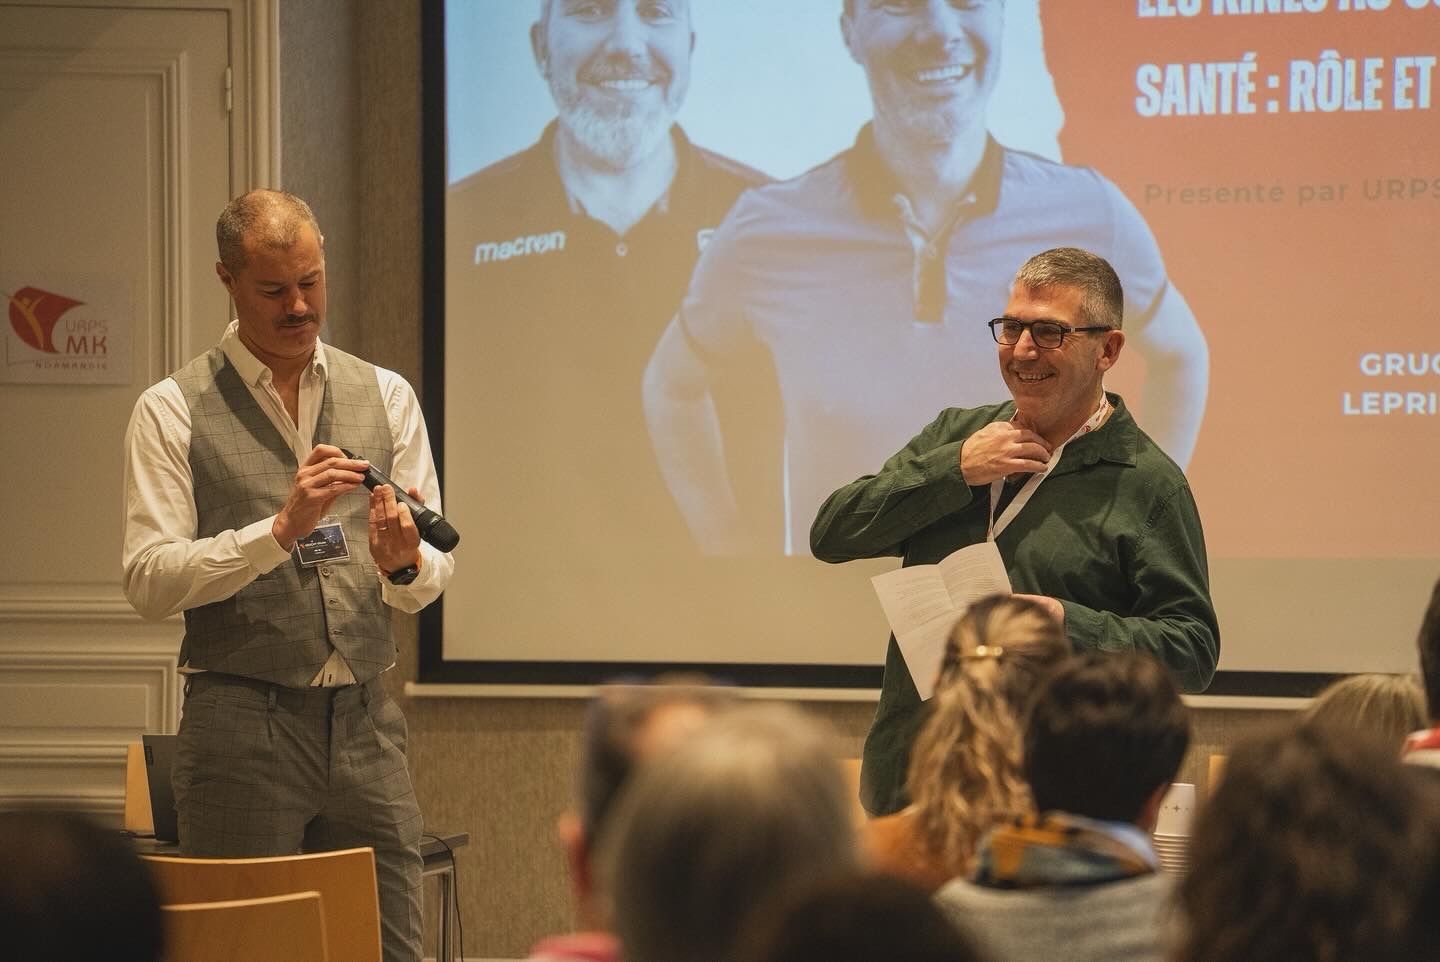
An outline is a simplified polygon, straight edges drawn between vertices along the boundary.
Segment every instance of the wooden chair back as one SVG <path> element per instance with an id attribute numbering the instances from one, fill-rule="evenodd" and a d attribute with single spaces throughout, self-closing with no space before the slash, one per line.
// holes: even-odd
<path id="1" fill-rule="evenodd" d="M 1214 794 L 1223 778 L 1225 767 L 1229 756 L 1221 753 L 1214 753 L 1209 756 L 1208 763 L 1206 794 L 1209 796 Z"/>
<path id="2" fill-rule="evenodd" d="M 123 821 L 123 828 L 136 835 L 145 836 L 153 834 L 154 828 L 148 780 L 142 742 L 136 741 L 127 743 Z"/>
<path id="3" fill-rule="evenodd" d="M 857 827 L 863 826 L 868 820 L 868 816 L 859 800 L 860 788 L 861 758 L 856 757 L 847 757 L 840 760 L 842 771 L 845 776 L 851 802 L 851 812 L 852 820 Z"/>
<path id="4" fill-rule="evenodd" d="M 166 905 L 162 906 L 166 943 L 165 962 L 327 962 L 326 931 L 322 896 L 315 890 L 261 898 Z"/>
<path id="5" fill-rule="evenodd" d="M 174 904 L 257 898 L 314 890 L 322 894 L 326 926 L 328 956 L 338 962 L 378 962 L 382 958 L 377 883 L 373 849 L 365 848 L 260 858 L 222 859 L 145 856 L 161 894 L 162 903 Z"/>

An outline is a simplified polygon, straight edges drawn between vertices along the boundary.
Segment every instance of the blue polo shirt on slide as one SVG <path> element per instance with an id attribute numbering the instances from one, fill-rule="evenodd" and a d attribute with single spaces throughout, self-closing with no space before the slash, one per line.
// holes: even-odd
<path id="1" fill-rule="evenodd" d="M 820 504 L 836 488 L 874 470 L 943 409 L 992 403 L 1007 396 L 987 320 L 1003 312 L 1013 275 L 1029 257 L 1051 247 L 1076 245 L 1110 261 L 1124 284 L 1127 331 L 1144 326 L 1168 283 L 1156 241 L 1138 212 L 1116 187 L 1090 168 L 1063 165 L 989 141 L 971 193 L 963 200 L 948 234 L 928 241 L 920 235 L 866 125 L 852 148 L 798 178 L 754 189 L 741 198 L 703 252 L 681 310 L 681 322 L 697 354 L 719 372 L 726 360 L 761 346 L 772 358 L 784 407 L 784 533 L 786 553 L 806 553 L 810 526 Z"/>

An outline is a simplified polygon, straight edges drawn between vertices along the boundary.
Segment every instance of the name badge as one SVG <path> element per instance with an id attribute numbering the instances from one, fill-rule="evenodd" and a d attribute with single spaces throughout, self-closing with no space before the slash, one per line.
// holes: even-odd
<path id="1" fill-rule="evenodd" d="M 326 518 L 309 534 L 297 540 L 294 550 L 301 567 L 313 567 L 326 562 L 347 559 L 349 555 L 348 544 L 340 521 L 332 518 Z"/>

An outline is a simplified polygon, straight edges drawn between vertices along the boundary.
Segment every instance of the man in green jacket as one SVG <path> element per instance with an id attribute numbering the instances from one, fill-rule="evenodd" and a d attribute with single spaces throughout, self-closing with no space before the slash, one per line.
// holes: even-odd
<path id="1" fill-rule="evenodd" d="M 821 508 L 811 530 L 811 551 L 824 562 L 899 555 L 905 565 L 936 563 L 957 549 L 993 538 L 1015 589 L 1052 610 L 1077 649 L 1147 651 L 1169 667 L 1184 691 L 1201 691 L 1210 683 L 1219 654 L 1219 634 L 1209 591 L 1204 539 L 1193 497 L 1181 469 L 1138 427 L 1119 396 L 1103 391 L 1103 374 L 1116 364 L 1125 341 L 1122 323 L 1123 293 L 1119 279 L 1106 260 L 1076 248 L 1059 248 L 1034 256 L 1018 271 L 1004 316 L 989 323 L 997 343 L 1001 374 L 1014 400 L 975 409 L 947 409 L 880 469 L 834 492 Z M 871 814 L 894 812 L 906 804 L 904 785 L 911 742 L 925 714 L 915 684 L 892 635 L 878 710 L 864 748 L 861 797 Z"/>

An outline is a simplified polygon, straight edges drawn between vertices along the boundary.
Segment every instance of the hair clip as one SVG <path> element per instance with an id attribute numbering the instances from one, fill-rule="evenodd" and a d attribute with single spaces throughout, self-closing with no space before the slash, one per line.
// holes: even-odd
<path id="1" fill-rule="evenodd" d="M 998 659 L 1003 656 L 1005 650 L 1002 646 L 981 644 L 977 646 L 973 652 L 966 653 L 961 655 L 961 659 Z"/>

